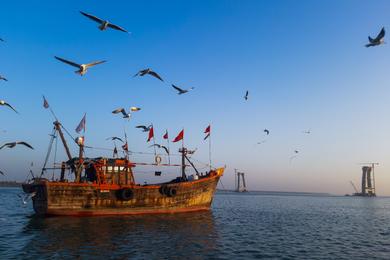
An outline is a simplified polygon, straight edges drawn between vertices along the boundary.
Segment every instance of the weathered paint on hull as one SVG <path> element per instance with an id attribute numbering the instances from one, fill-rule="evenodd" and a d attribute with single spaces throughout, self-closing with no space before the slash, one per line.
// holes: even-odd
<path id="1" fill-rule="evenodd" d="M 65 215 L 72 216 L 122 215 L 149 214 L 158 214 L 188 212 L 209 210 L 218 181 L 222 174 L 218 174 L 200 179 L 195 181 L 174 183 L 159 185 L 150 185 L 142 186 L 138 185 L 128 186 L 73 183 L 52 182 L 46 181 L 39 183 L 27 185 L 23 186 L 24 190 L 31 189 L 37 193 L 33 198 L 33 204 L 35 212 L 40 215 L 53 216 Z M 131 198 L 127 200 L 122 199 L 120 193 L 125 189 L 130 189 L 132 194 Z M 176 190 L 175 194 L 170 196 L 163 193 L 161 186 Z"/>

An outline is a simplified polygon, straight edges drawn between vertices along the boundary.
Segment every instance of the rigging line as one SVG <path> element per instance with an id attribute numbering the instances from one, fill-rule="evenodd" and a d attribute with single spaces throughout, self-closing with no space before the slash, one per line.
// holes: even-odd
<path id="1" fill-rule="evenodd" d="M 114 151 L 114 149 L 101 147 L 85 146 L 84 147 L 84 148 L 91 149 L 99 150 Z M 139 152 L 129 151 L 130 154 L 139 154 L 150 155 L 154 155 L 154 153 L 146 152 Z M 171 154 L 174 156 L 180 156 L 180 154 Z"/>
<path id="2" fill-rule="evenodd" d="M 74 142 L 75 139 L 63 125 L 61 123 L 62 130 L 63 128 L 65 132 Z"/>
<path id="3" fill-rule="evenodd" d="M 55 128 L 53 128 L 51 136 L 51 140 L 50 140 L 48 149 L 45 160 L 40 176 L 41 178 L 43 174 L 49 159 L 52 147 L 55 136 L 55 132 L 56 132 Z"/>

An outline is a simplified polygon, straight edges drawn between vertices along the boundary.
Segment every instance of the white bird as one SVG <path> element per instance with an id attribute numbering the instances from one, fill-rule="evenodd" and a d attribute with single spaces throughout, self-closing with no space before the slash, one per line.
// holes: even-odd
<path id="1" fill-rule="evenodd" d="M 130 118 L 131 116 L 131 112 L 135 112 L 141 110 L 141 108 L 137 107 L 130 107 L 130 111 L 128 112 L 123 108 L 119 108 L 111 112 L 114 114 L 122 113 L 124 119 L 125 118 Z"/>
<path id="2" fill-rule="evenodd" d="M 105 29 L 110 28 L 124 32 L 129 33 L 128 31 L 121 27 L 111 23 L 106 20 L 101 19 L 93 15 L 80 11 L 81 14 L 94 21 L 100 24 L 100 25 L 98 28 L 102 31 L 107 30 Z"/>
<path id="3" fill-rule="evenodd" d="M 22 194 L 17 194 L 18 197 L 21 198 L 22 202 L 24 205 L 27 204 L 27 200 L 30 199 L 31 199 L 36 196 L 36 192 L 33 192 L 24 196 L 20 195 Z"/>
<path id="4" fill-rule="evenodd" d="M 86 64 L 78 64 L 74 62 L 68 60 L 55 56 L 56 59 L 62 62 L 75 67 L 79 68 L 80 69 L 74 72 L 82 76 L 86 73 L 89 68 L 102 63 L 106 62 L 105 60 L 101 61 L 98 61 Z"/>
<path id="5" fill-rule="evenodd" d="M 0 80 L 7 81 L 8 81 L 8 79 L 0 75 Z"/>
<path id="6" fill-rule="evenodd" d="M 178 93 L 176 94 L 180 95 L 184 94 L 194 89 L 194 87 L 192 87 L 188 89 L 182 89 L 177 86 L 176 87 L 173 83 L 172 86 L 172 87 L 178 91 Z"/>
<path id="7" fill-rule="evenodd" d="M 383 27 L 375 39 L 373 39 L 369 36 L 368 35 L 369 43 L 365 45 L 365 47 L 369 47 L 376 46 L 386 43 L 384 41 L 385 31 L 384 27 Z"/>
<path id="8" fill-rule="evenodd" d="M 3 100 L 0 100 L 0 106 L 6 106 L 10 108 L 15 112 L 18 113 L 11 105 Z"/>

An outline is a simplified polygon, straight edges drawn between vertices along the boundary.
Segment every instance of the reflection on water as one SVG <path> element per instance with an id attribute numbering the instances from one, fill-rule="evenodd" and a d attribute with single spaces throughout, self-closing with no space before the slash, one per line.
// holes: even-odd
<path id="1" fill-rule="evenodd" d="M 284 194 L 264 195 L 249 192 L 244 194 L 228 193 L 217 193 L 214 199 L 212 211 L 170 215 L 158 215 L 107 217 L 67 217 L 45 218 L 31 217 L 32 209 L 31 203 L 23 207 L 20 200 L 16 195 L 21 190 L 13 189 L 0 189 L 0 259 L 72 258 L 89 259 L 224 259 L 384 259 L 390 259 L 390 198 L 373 198 L 314 196 L 300 196 Z"/>
<path id="2" fill-rule="evenodd" d="M 79 257 L 87 256 L 106 257 L 115 256 L 114 258 L 143 257 L 147 255 L 154 258 L 171 257 L 185 258 L 189 251 L 198 255 L 207 255 L 214 250 L 218 237 L 214 227 L 213 216 L 211 212 L 202 212 L 193 214 L 157 215 L 141 216 L 101 217 L 85 217 L 81 218 L 71 217 L 40 218 L 34 217 L 29 220 L 22 233 L 30 237 L 29 242 L 24 246 L 21 257 L 32 257 L 31 252 L 36 256 Z"/>

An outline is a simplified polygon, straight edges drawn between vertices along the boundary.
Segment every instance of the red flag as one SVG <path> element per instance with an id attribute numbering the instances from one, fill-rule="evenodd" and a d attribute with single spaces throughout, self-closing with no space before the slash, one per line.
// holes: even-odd
<path id="1" fill-rule="evenodd" d="M 153 137 L 154 139 L 154 131 L 153 126 L 152 126 L 149 131 L 149 133 L 147 141 L 148 143 Z"/>
<path id="2" fill-rule="evenodd" d="M 176 137 L 172 142 L 177 142 L 183 139 L 184 137 L 184 128 Z"/>
<path id="3" fill-rule="evenodd" d="M 123 146 L 122 144 L 122 148 L 124 151 L 128 151 L 128 143 L 126 142 Z"/>
<path id="4" fill-rule="evenodd" d="M 163 139 L 168 139 L 168 131 L 166 129 L 166 132 L 163 137 Z"/>
<path id="5" fill-rule="evenodd" d="M 205 129 L 204 133 L 206 134 L 211 132 L 211 125 L 210 125 Z"/>
<path id="6" fill-rule="evenodd" d="M 85 133 L 86 123 L 86 113 L 84 116 L 77 127 L 75 131 L 78 133 L 82 132 L 80 131 L 83 130 L 84 130 Z"/>
<path id="7" fill-rule="evenodd" d="M 45 109 L 49 108 L 49 104 L 44 95 L 43 98 L 43 106 Z"/>

